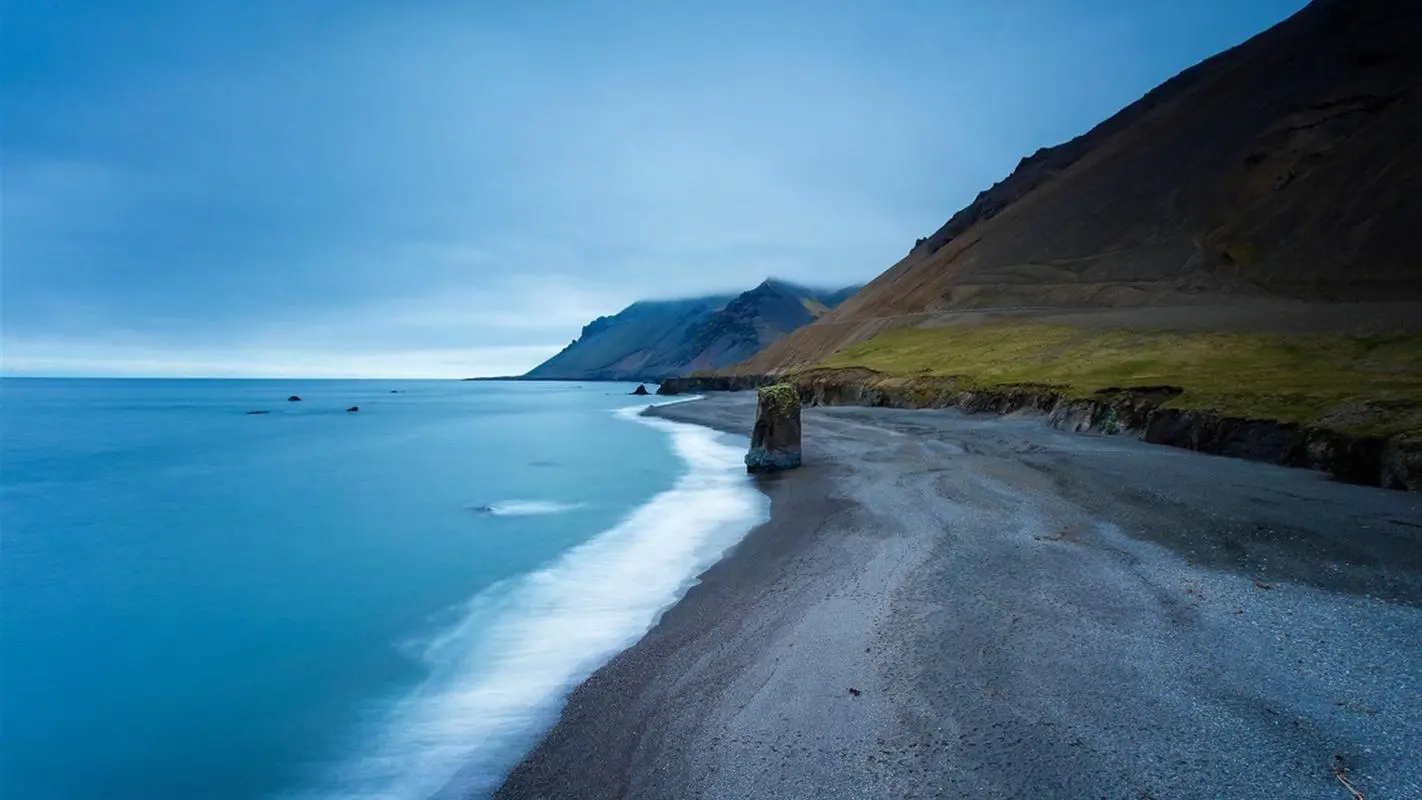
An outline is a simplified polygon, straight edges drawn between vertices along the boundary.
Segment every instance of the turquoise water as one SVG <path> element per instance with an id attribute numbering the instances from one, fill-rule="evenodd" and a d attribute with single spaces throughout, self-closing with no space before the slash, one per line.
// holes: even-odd
<path id="1" fill-rule="evenodd" d="M 747 484 L 739 460 L 745 440 L 627 413 L 629 385 L 447 382 L 8 379 L 0 383 L 3 420 L 0 609 L 2 616 L 3 797 L 193 798 L 462 796 L 486 792 L 551 722 L 567 689 L 647 629 L 691 580 L 765 515 L 765 500 Z"/>

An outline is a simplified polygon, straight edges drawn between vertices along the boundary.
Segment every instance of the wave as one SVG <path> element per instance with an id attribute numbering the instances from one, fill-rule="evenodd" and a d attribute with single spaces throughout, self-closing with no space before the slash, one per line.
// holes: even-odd
<path id="1" fill-rule="evenodd" d="M 619 417 L 665 430 L 688 471 L 670 488 L 633 511 L 618 524 L 565 553 L 547 568 L 502 582 L 469 601 L 457 623 L 426 644 L 421 655 L 430 668 L 429 677 L 417 690 L 397 703 L 376 726 L 378 734 L 336 773 L 331 790 L 315 796 L 390 799 L 482 796 L 490 792 L 554 720 L 568 692 L 610 658 L 639 640 L 706 570 L 768 515 L 768 500 L 751 485 L 744 472 L 741 449 L 724 443 L 709 429 L 638 415 L 642 406 L 617 411 Z"/>
<path id="2" fill-rule="evenodd" d="M 583 503 L 531 500 L 511 500 L 501 502 L 474 506 L 470 506 L 473 510 L 493 516 L 501 516 L 514 517 L 557 514 L 579 509 L 583 507 Z"/>

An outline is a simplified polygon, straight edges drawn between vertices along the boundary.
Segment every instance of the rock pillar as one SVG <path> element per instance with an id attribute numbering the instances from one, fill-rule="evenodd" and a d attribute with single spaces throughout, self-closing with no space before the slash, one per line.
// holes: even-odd
<path id="1" fill-rule="evenodd" d="M 751 447 L 745 458 L 748 473 L 764 473 L 795 468 L 801 465 L 801 406 L 797 390 L 790 384 L 778 384 L 758 389 L 757 415 L 751 438 Z"/>

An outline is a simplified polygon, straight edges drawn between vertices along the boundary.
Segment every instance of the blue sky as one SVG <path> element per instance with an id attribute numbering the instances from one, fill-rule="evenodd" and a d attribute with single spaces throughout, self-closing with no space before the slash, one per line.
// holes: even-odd
<path id="1" fill-rule="evenodd" d="M 1016 0 L 1012 2 L 430 2 L 3 2 L 3 204 L 0 208 L 3 368 L 9 374 L 326 376 L 458 376 L 523 372 L 567 343 L 586 321 L 640 299 L 749 288 L 769 274 L 822 286 L 870 280 L 1033 150 L 1078 135 L 1172 74 L 1267 27 L 1301 7 L 1301 0 Z"/>

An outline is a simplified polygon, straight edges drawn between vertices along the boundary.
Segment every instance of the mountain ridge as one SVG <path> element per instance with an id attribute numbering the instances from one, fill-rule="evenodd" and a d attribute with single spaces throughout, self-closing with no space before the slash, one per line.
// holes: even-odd
<path id="1" fill-rule="evenodd" d="M 673 300 L 644 300 L 633 303 L 616 314 L 599 317 L 583 327 L 579 336 L 559 353 L 526 373 L 522 378 L 553 380 L 656 380 L 691 371 L 718 369 L 749 358 L 776 340 L 823 315 L 850 295 L 857 287 L 828 290 L 808 287 L 769 277 L 753 289 L 737 294 L 721 294 Z"/>

